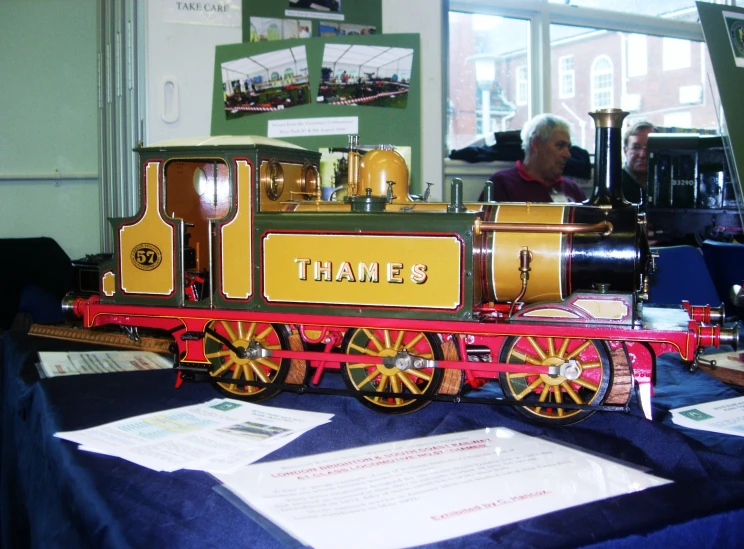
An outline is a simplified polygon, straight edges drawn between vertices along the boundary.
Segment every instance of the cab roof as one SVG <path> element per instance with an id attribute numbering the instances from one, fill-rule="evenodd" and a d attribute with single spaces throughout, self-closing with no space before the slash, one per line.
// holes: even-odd
<path id="1" fill-rule="evenodd" d="M 168 140 L 150 144 L 138 147 L 137 150 L 146 150 L 170 148 L 189 148 L 212 147 L 245 147 L 268 146 L 306 150 L 306 149 L 297 145 L 282 140 L 260 136 L 244 135 L 239 136 L 229 135 L 222 135 L 220 136 L 214 136 L 183 138 Z"/>

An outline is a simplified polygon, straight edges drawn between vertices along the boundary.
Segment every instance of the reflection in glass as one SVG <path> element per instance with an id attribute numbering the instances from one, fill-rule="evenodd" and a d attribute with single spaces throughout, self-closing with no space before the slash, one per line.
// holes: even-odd
<path id="1" fill-rule="evenodd" d="M 457 149 L 467 146 L 485 135 L 490 138 L 494 132 L 520 129 L 528 117 L 530 80 L 528 68 L 527 51 L 529 36 L 529 21 L 522 19 L 468 14 L 457 12 L 449 12 L 449 99 L 447 111 L 448 135 L 448 149 Z"/>
<path id="2" fill-rule="evenodd" d="M 529 20 L 450 11 L 449 16 L 449 70 L 447 116 L 447 149 L 451 150 L 493 142 L 495 132 L 521 129 L 532 113 L 530 107 L 543 108 L 530 97 L 534 78 L 546 78 L 545 91 L 549 93 L 549 111 L 565 118 L 571 123 L 573 143 L 594 153 L 594 128 L 588 113 L 597 108 L 622 108 L 630 113 L 625 122 L 626 127 L 640 120 L 647 120 L 666 130 L 692 129 L 701 132 L 716 132 L 719 127 L 717 116 L 718 95 L 705 43 L 684 40 L 670 40 L 663 37 L 571 25 L 550 24 L 550 73 L 536 75 L 531 73 L 530 27 Z M 634 14 L 688 20 L 690 11 L 697 15 L 693 0 L 642 2 L 634 0 L 560 1 L 581 7 L 622 11 Z M 482 64 L 489 64 L 493 80 L 482 77 L 490 72 L 480 70 Z"/>
<path id="3" fill-rule="evenodd" d="M 567 119 L 571 123 L 573 143 L 593 152 L 593 125 L 587 116 L 588 112 L 597 108 L 622 108 L 630 113 L 625 122 L 626 128 L 641 120 L 649 121 L 663 130 L 680 131 L 716 132 L 718 128 L 716 113 L 717 95 L 714 79 L 707 76 L 711 66 L 704 43 L 668 39 L 654 36 L 564 25 L 551 25 L 551 64 L 554 68 L 551 78 L 551 111 Z M 563 82 L 560 71 L 561 61 L 567 56 L 572 56 L 575 79 L 575 93 L 572 98 L 560 93 Z M 663 54 L 673 42 L 680 53 L 671 69 Z"/>

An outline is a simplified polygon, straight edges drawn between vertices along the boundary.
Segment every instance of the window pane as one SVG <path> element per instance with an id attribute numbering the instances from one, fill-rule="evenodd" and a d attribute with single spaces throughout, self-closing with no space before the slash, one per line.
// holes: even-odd
<path id="1" fill-rule="evenodd" d="M 627 77 L 643 76 L 647 74 L 648 70 L 647 36 L 638 34 L 630 34 L 627 38 Z"/>
<path id="2" fill-rule="evenodd" d="M 686 40 L 667 38 L 662 38 L 662 48 L 663 52 L 662 57 L 662 64 L 663 70 L 672 70 L 690 67 L 691 59 L 691 42 Z"/>
<path id="3" fill-rule="evenodd" d="M 521 128 L 528 116 L 530 82 L 527 57 L 527 49 L 529 38 L 529 24 L 527 20 L 449 12 L 449 99 L 447 112 L 448 126 L 448 150 L 459 149 L 488 134 L 495 132 Z"/>
<path id="4" fill-rule="evenodd" d="M 559 89 L 559 95 L 561 98 L 572 97 L 574 94 L 575 75 L 573 67 L 573 55 L 564 56 L 559 59 L 559 79 L 560 84 Z"/>
<path id="5" fill-rule="evenodd" d="M 703 43 L 664 39 L 659 37 L 560 25 L 551 25 L 551 64 L 553 68 L 551 79 L 552 112 L 566 118 L 572 126 L 572 137 L 575 144 L 594 152 L 594 132 L 593 123 L 587 113 L 596 108 L 621 108 L 631 113 L 626 120 L 626 125 L 639 120 L 647 120 L 661 127 L 690 128 L 697 130 L 718 130 L 715 106 L 719 103 L 706 48 Z M 575 74 L 574 97 L 561 96 L 561 58 L 573 56 L 573 70 Z M 664 51 L 670 51 L 669 44 L 674 46 L 676 68 L 669 70 L 669 59 L 665 62 Z M 712 90 L 707 73 L 711 72 Z"/>

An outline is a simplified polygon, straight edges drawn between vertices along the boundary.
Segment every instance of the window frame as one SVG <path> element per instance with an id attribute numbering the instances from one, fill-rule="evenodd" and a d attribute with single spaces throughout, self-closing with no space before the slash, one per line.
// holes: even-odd
<path id="1" fill-rule="evenodd" d="M 529 71 L 527 65 L 518 65 L 515 70 L 515 79 L 516 83 L 515 98 L 516 104 L 521 106 L 529 103 Z M 525 78 L 521 78 L 523 74 Z"/>
<path id="2" fill-rule="evenodd" d="M 575 96 L 575 83 L 574 54 L 569 54 L 558 57 L 558 88 L 559 98 L 571 98 Z M 564 61 L 570 59 L 571 63 L 571 69 L 565 70 L 563 65 Z M 564 86 L 567 76 L 570 80 L 570 91 L 566 91 Z"/>
<path id="3" fill-rule="evenodd" d="M 611 57 L 604 55 L 599 55 L 593 59 L 590 74 L 590 89 L 592 110 L 612 107 L 614 99 L 614 68 Z M 597 84 L 598 78 L 607 74 L 610 76 L 609 85 L 600 88 Z M 606 105 L 597 103 L 597 95 L 609 92 L 609 100 Z M 603 67 L 600 72 L 597 67 L 600 63 L 605 61 L 609 67 L 606 71 Z"/>

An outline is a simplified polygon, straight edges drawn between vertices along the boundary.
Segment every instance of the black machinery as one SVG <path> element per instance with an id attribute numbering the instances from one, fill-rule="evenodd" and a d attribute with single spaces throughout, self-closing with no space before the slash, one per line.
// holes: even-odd
<path id="1" fill-rule="evenodd" d="M 699 244 L 706 239 L 729 241 L 743 232 L 737 201 L 736 182 L 732 177 L 727 164 L 723 138 L 715 135 L 651 133 L 648 137 L 648 204 L 646 208 L 648 222 L 656 244 Z"/>

